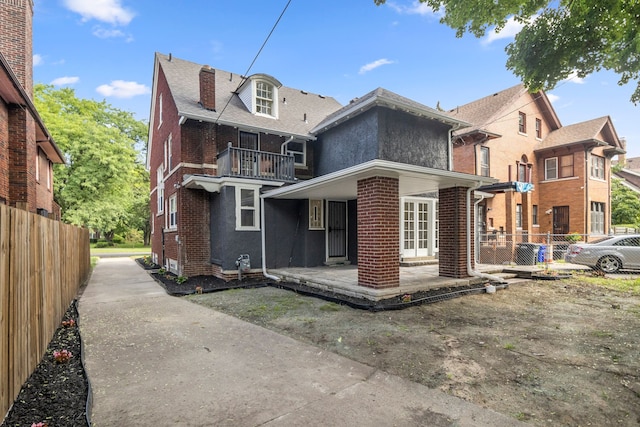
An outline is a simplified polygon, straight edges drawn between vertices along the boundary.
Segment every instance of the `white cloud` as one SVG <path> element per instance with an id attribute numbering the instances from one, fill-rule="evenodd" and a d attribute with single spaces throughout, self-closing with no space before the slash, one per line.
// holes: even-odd
<path id="1" fill-rule="evenodd" d="M 389 60 L 385 58 L 383 58 L 367 64 L 361 67 L 359 71 L 359 74 L 364 74 L 367 72 L 384 65 L 392 64 L 395 62 Z"/>
<path id="2" fill-rule="evenodd" d="M 559 96 L 553 94 L 547 93 L 546 92 L 547 97 L 551 103 L 553 103 L 557 102 L 560 98 Z"/>
<path id="3" fill-rule="evenodd" d="M 113 29 L 110 30 L 99 27 L 96 27 L 93 32 L 93 36 L 94 35 L 99 38 L 105 39 L 110 38 L 125 37 L 125 32 L 124 34 L 121 30 Z"/>
<path id="4" fill-rule="evenodd" d="M 33 57 L 33 66 L 37 66 L 42 65 L 44 61 L 43 57 L 39 54 L 34 54 Z"/>
<path id="5" fill-rule="evenodd" d="M 131 98 L 135 96 L 147 94 L 151 92 L 147 86 L 134 82 L 129 82 L 121 80 L 115 80 L 108 84 L 103 84 L 96 88 L 96 91 L 106 97 L 127 98 Z"/>
<path id="6" fill-rule="evenodd" d="M 51 85 L 58 86 L 67 85 L 71 85 L 76 83 L 79 81 L 79 77 L 73 76 L 75 77 L 67 76 L 63 76 L 65 77 L 61 77 L 54 79 L 51 83 Z"/>
<path id="7" fill-rule="evenodd" d="M 571 82 L 577 84 L 584 84 L 585 82 L 584 78 L 582 78 L 578 77 L 577 71 L 572 71 L 569 75 L 563 82 Z"/>
<path id="8" fill-rule="evenodd" d="M 432 8 L 426 4 L 418 1 L 413 1 L 411 6 L 400 5 L 394 2 L 385 2 L 386 5 L 394 10 L 398 13 L 403 14 L 416 14 L 426 16 L 434 15 L 434 12 Z"/>
<path id="9" fill-rule="evenodd" d="M 64 0 L 64 4 L 68 9 L 81 15 L 83 20 L 86 21 L 93 19 L 115 25 L 127 25 L 133 18 L 135 14 L 121 5 L 121 0 Z"/>
<path id="10" fill-rule="evenodd" d="M 516 21 L 512 16 L 507 21 L 504 27 L 498 32 L 496 32 L 495 28 L 487 34 L 487 36 L 483 39 L 481 43 L 485 45 L 490 44 L 495 41 L 501 39 L 512 38 L 519 33 L 524 26 L 524 24 Z"/>

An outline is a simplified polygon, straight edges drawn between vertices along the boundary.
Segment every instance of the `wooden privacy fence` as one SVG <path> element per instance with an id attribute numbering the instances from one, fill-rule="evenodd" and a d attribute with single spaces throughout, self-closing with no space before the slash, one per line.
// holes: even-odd
<path id="1" fill-rule="evenodd" d="M 0 205 L 0 419 L 4 417 L 23 384 L 42 358 L 55 331 L 82 284 L 87 280 L 90 273 L 89 230 L 69 225 L 21 210 Z"/>

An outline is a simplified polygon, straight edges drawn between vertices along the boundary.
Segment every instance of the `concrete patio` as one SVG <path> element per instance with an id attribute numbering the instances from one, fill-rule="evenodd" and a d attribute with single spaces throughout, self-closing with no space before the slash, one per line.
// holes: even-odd
<path id="1" fill-rule="evenodd" d="M 476 277 L 458 278 L 439 277 L 439 267 L 437 263 L 432 264 L 406 267 L 400 267 L 400 287 L 377 289 L 358 286 L 358 270 L 356 265 L 342 265 L 307 268 L 295 267 L 297 268 L 271 269 L 269 273 L 281 278 L 283 281 L 297 283 L 333 293 L 376 301 L 401 295 L 442 288 L 486 284 L 488 280 Z M 505 279 L 515 279 L 519 272 L 534 272 L 544 270 L 544 265 L 502 265 L 476 264 L 476 271 Z M 589 270 L 589 267 L 565 263 L 549 263 L 549 270 L 572 271 Z"/>

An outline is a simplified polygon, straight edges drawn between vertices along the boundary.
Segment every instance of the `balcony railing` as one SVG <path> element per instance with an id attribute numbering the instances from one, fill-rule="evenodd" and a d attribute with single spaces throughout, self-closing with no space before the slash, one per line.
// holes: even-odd
<path id="1" fill-rule="evenodd" d="M 291 182 L 295 181 L 295 175 L 294 156 L 232 147 L 230 147 L 218 155 L 217 163 L 219 176 L 226 176 L 269 180 Z"/>

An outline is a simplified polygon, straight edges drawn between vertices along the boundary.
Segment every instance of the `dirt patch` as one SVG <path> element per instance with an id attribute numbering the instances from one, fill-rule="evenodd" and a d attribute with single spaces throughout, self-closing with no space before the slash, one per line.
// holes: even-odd
<path id="1" fill-rule="evenodd" d="M 640 297 L 574 281 L 528 282 L 513 285 L 494 294 L 480 294 L 394 311 L 366 311 L 277 288 L 236 289 L 187 297 L 190 301 L 212 308 L 318 346 L 388 372 L 445 392 L 537 426 L 597 426 L 604 425 L 637 426 L 640 421 Z"/>

